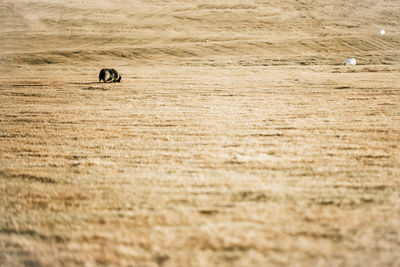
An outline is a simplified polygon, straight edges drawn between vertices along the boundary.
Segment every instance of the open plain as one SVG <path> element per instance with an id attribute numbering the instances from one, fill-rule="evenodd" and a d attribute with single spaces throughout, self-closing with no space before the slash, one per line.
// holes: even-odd
<path id="1" fill-rule="evenodd" d="M 0 0 L 0 211 L 0 266 L 400 266 L 400 6 L 397 0 L 339 0 L 205 1 L 183 0 L 160 1 L 54 0 Z M 116 68 L 122 76 L 122 83 L 98 83 L 98 71 L 104 68 Z M 357 58 L 357 66 L 343 67 L 344 59 Z"/>

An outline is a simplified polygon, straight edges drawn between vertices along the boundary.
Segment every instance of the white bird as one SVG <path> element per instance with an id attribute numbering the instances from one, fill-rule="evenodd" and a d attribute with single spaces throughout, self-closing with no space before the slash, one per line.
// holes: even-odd
<path id="1" fill-rule="evenodd" d="M 347 66 L 352 65 L 356 65 L 356 59 L 354 58 L 349 58 L 345 60 L 344 65 Z"/>

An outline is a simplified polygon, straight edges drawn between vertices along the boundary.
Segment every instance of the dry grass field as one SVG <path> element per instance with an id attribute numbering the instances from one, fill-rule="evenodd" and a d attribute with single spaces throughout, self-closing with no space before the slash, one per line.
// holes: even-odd
<path id="1" fill-rule="evenodd" d="M 400 266 L 400 5 L 398 0 L 345 0 L 200 1 L 188 0 L 154 1 L 60 0 L 0 0 L 0 212 L 0 266 Z M 115 67 L 122 75 L 122 83 L 98 83 L 98 71 L 104 67 Z M 358 65 L 349 67 L 341 65 L 347 57 L 356 57 Z M 385 35 L 378 34 L 381 29 L 387 30 Z"/>

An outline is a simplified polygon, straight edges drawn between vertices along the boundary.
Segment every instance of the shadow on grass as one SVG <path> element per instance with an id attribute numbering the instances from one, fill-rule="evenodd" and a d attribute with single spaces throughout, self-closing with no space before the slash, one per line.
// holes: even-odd
<path id="1" fill-rule="evenodd" d="M 69 84 L 76 85 L 92 85 L 101 84 L 101 82 L 73 82 Z"/>
<path id="2" fill-rule="evenodd" d="M 0 178 L 4 177 L 5 178 L 16 178 L 18 179 L 34 181 L 44 183 L 50 183 L 54 184 L 58 182 L 57 181 L 53 179 L 48 177 L 44 177 L 26 174 L 15 174 L 2 171 L 0 171 Z"/>

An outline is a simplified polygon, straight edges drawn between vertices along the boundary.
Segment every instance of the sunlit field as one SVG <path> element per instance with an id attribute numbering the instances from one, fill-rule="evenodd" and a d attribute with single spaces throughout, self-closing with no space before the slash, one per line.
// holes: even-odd
<path id="1" fill-rule="evenodd" d="M 0 72 L 0 266 L 400 266 L 400 6 L 398 1 L 266 1 L 99 1 L 0 1 Z M 116 68 L 122 76 L 122 83 L 98 83 L 98 73 L 102 67 Z M 357 66 L 342 66 L 345 59 L 357 57 Z"/>

